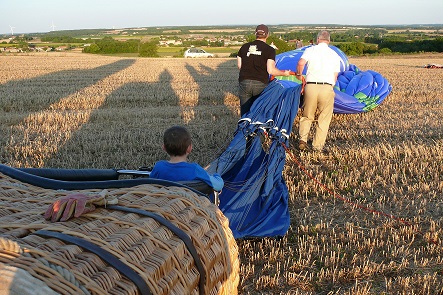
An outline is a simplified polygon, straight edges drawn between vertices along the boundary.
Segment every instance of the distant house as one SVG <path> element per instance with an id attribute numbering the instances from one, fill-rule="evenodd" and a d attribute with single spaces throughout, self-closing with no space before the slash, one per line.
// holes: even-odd
<path id="1" fill-rule="evenodd" d="M 243 44 L 245 42 L 235 40 L 225 39 L 224 40 L 224 45 L 227 46 L 239 46 Z"/>
<path id="2" fill-rule="evenodd" d="M 160 40 L 159 43 L 160 46 L 179 45 L 181 45 L 184 43 L 180 40 Z"/>
<path id="3" fill-rule="evenodd" d="M 21 53 L 22 51 L 21 49 L 14 47 L 7 47 L 9 48 L 4 48 L 7 50 L 4 50 L 10 53 Z"/>
<path id="4" fill-rule="evenodd" d="M 67 46 L 59 46 L 54 49 L 57 51 L 64 51 L 69 49 L 69 47 Z"/>

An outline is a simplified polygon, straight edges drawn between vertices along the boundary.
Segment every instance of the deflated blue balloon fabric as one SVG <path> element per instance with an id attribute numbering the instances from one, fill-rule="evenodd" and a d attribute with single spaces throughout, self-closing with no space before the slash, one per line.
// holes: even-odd
<path id="1" fill-rule="evenodd" d="M 290 225 L 290 219 L 288 207 L 289 193 L 282 175 L 285 162 L 285 146 L 289 148 L 289 136 L 291 132 L 293 123 L 298 111 L 300 98 L 301 84 L 294 87 L 284 87 L 280 81 L 273 80 L 265 89 L 252 105 L 251 110 L 240 119 L 232 141 L 225 151 L 208 166 L 207 171 L 211 173 L 219 173 L 224 180 L 225 185 L 220 195 L 220 209 L 229 220 L 230 226 L 235 238 L 252 237 L 273 237 L 285 235 Z"/>
<path id="2" fill-rule="evenodd" d="M 391 84 L 380 74 L 372 70 L 362 71 L 354 65 L 349 63 L 348 59 L 344 52 L 335 46 L 329 45 L 341 57 L 341 63 L 340 72 L 338 76 L 337 82 L 334 88 L 335 94 L 334 113 L 351 114 L 366 112 L 373 109 L 383 102 L 383 101 L 392 90 Z M 291 70 L 295 72 L 297 64 L 305 49 L 313 45 L 309 45 L 292 51 L 282 53 L 276 56 L 276 67 L 283 70 Z M 302 82 L 293 76 L 289 77 L 278 76 L 276 78 L 282 81 L 282 85 L 286 87 L 293 87 Z M 306 75 L 306 66 L 302 74 Z"/>
<path id="3" fill-rule="evenodd" d="M 256 237 L 273 237 L 285 235 L 290 226 L 290 219 L 288 207 L 289 193 L 282 174 L 285 163 L 285 147 L 289 147 L 289 136 L 299 108 L 302 85 L 300 80 L 291 75 L 290 77 L 276 77 L 264 90 L 252 105 L 251 110 L 240 119 L 232 141 L 225 151 L 208 166 L 207 171 L 211 173 L 219 173 L 224 180 L 225 185 L 220 195 L 220 201 L 219 208 L 229 220 L 230 227 L 235 238 Z M 345 54 L 335 46 L 330 46 L 341 56 L 341 71 L 334 89 L 336 94 L 334 108 L 334 112 L 347 114 L 365 112 L 374 108 L 383 101 L 393 88 L 382 75 L 373 71 L 361 71 L 356 66 L 349 63 Z M 306 47 L 277 55 L 276 64 L 279 69 L 296 71 L 296 65 Z"/>

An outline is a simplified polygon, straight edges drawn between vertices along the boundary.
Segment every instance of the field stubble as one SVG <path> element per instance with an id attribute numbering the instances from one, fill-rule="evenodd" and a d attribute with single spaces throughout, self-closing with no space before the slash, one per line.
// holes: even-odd
<path id="1" fill-rule="evenodd" d="M 238 240 L 241 258 L 241 280 L 238 293 L 246 294 L 443 294 L 443 243 L 442 239 L 443 205 L 443 70 L 422 68 L 427 63 L 443 63 L 443 55 L 422 55 L 413 56 L 362 58 L 351 58 L 350 62 L 363 70 L 372 69 L 384 75 L 394 87 L 384 103 L 369 113 L 350 115 L 334 115 L 327 143 L 330 153 L 326 155 L 307 153 L 299 154 L 291 147 L 298 162 L 288 156 L 284 174 L 290 193 L 291 228 L 283 239 Z M 206 166 L 223 149 L 232 137 L 239 115 L 237 93 L 237 71 L 235 59 L 153 59 L 105 57 L 80 54 L 38 54 L 19 56 L 0 56 L 0 162 L 15 167 L 103 168 L 120 168 L 135 169 L 141 166 L 149 166 L 166 157 L 161 148 L 162 132 L 173 124 L 186 124 L 194 136 L 194 150 L 190 159 Z M 293 143 L 297 140 L 298 117 L 294 122 Z M 361 210 L 357 205 L 374 211 Z"/>

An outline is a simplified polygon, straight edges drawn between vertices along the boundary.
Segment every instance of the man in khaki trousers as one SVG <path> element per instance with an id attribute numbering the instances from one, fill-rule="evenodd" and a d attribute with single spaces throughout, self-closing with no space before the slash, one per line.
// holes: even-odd
<path id="1" fill-rule="evenodd" d="M 338 54 L 328 46 L 330 42 L 330 35 L 328 31 L 320 31 L 317 37 L 317 45 L 307 48 L 302 55 L 297 65 L 297 71 L 296 75 L 301 78 L 305 66 L 307 63 L 306 82 L 304 90 L 304 99 L 302 115 L 299 128 L 299 150 L 307 150 L 308 137 L 317 109 L 319 113 L 316 128 L 312 144 L 312 148 L 316 151 L 322 151 L 324 147 L 330 123 L 333 115 L 334 101 L 335 94 L 333 88 L 336 82 L 338 74 L 340 71 L 340 64 L 341 60 Z"/>

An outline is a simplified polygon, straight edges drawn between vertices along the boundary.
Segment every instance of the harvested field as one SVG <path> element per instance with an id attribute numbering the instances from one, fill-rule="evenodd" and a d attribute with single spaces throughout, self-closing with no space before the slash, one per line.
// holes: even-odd
<path id="1" fill-rule="evenodd" d="M 384 75 L 393 86 L 393 91 L 379 107 L 369 113 L 350 115 L 334 115 L 327 143 L 329 154 L 299 153 L 292 146 L 284 173 L 290 193 L 291 228 L 283 239 L 238 240 L 241 262 L 239 294 L 443 294 L 443 288 L 443 104 L 443 70 L 422 68 L 427 63 L 443 64 L 443 53 L 404 56 L 351 58 L 350 62 L 365 70 L 372 69 Z M 136 169 L 141 166 L 149 166 L 166 157 L 161 148 L 162 134 L 165 128 L 175 124 L 186 124 L 194 137 L 194 150 L 189 159 L 206 166 L 229 143 L 239 117 L 236 60 L 228 58 L 206 59 L 119 58 L 76 54 L 45 53 L 32 55 L 0 55 L 0 163 L 16 167 L 98 168 L 119 168 Z M 292 135 L 293 142 L 297 141 L 298 117 Z"/>

